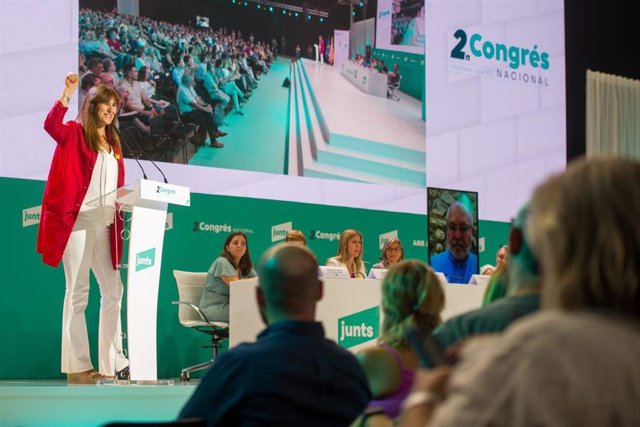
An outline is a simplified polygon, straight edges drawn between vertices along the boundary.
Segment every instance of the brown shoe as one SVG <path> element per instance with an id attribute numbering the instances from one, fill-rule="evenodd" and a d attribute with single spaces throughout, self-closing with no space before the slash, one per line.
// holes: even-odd
<path id="1" fill-rule="evenodd" d="M 96 384 L 97 381 L 107 379 L 107 377 L 101 374 L 93 369 L 87 371 L 76 373 L 67 373 L 67 384 Z"/>
<path id="2" fill-rule="evenodd" d="M 217 148 L 221 148 L 225 145 L 217 141 L 213 141 L 210 145 L 210 147 Z"/>
<path id="3" fill-rule="evenodd" d="M 223 132 L 219 130 L 214 133 L 214 137 L 223 137 L 227 135 L 227 133 L 225 132 Z"/>

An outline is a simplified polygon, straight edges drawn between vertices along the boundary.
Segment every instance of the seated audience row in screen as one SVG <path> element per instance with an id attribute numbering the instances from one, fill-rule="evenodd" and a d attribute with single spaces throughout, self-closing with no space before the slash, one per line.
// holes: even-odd
<path id="1" fill-rule="evenodd" d="M 260 262 L 257 303 L 267 327 L 253 344 L 242 344 L 222 355 L 209 371 L 181 413 L 179 418 L 203 418 L 207 425 L 412 426 L 565 426 L 640 425 L 640 365 L 636 357 L 640 350 L 640 227 L 635 214 L 640 211 L 640 163 L 627 160 L 600 159 L 575 161 L 563 172 L 541 184 L 513 222 L 508 241 L 507 295 L 486 306 L 441 322 L 441 313 L 446 304 L 442 286 L 431 269 L 419 261 L 402 261 L 392 266 L 382 282 L 383 327 L 377 346 L 360 350 L 355 357 L 324 337 L 323 325 L 315 322 L 315 305 L 322 297 L 322 281 L 317 278 L 318 265 L 315 256 L 306 248 L 285 244 L 269 249 Z M 361 246 L 361 235 L 351 234 Z"/>
<path id="2" fill-rule="evenodd" d="M 92 87 L 101 83 L 116 87 L 122 99 L 119 117 L 125 141 L 131 138 L 134 146 L 144 146 L 150 151 L 157 149 L 162 136 L 168 135 L 173 142 L 169 147 L 181 147 L 180 141 L 190 140 L 197 148 L 208 140 L 210 147 L 221 148 L 225 145 L 217 140 L 227 134 L 218 129 L 224 124 L 225 117 L 231 110 L 238 115 L 243 115 L 242 106 L 248 101 L 258 84 L 259 75 L 268 72 L 274 56 L 268 44 L 253 40 L 253 34 L 244 40 L 240 32 L 225 30 L 197 29 L 141 17 L 83 9 L 80 13 L 80 71 L 82 79 L 80 98 Z"/>

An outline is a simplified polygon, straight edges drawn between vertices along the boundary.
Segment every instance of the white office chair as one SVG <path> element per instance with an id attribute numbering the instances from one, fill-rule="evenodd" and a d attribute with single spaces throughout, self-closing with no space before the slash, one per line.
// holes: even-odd
<path id="1" fill-rule="evenodd" d="M 180 377 L 181 381 L 190 381 L 190 373 L 208 368 L 214 363 L 217 357 L 221 341 L 228 338 L 229 334 L 229 324 L 225 322 L 210 322 L 198 306 L 203 292 L 207 274 L 206 272 L 189 272 L 177 270 L 173 270 L 173 274 L 177 284 L 179 296 L 179 301 L 174 301 L 171 303 L 179 305 L 178 314 L 180 323 L 185 327 L 197 330 L 200 332 L 208 334 L 211 338 L 212 355 L 210 360 L 199 364 L 182 369 Z"/>
<path id="2" fill-rule="evenodd" d="M 400 101 L 400 99 L 395 93 L 396 90 L 399 90 L 402 79 L 402 75 L 400 75 L 398 81 L 394 83 L 388 83 L 388 84 L 387 98 L 394 99 L 392 100 Z"/>

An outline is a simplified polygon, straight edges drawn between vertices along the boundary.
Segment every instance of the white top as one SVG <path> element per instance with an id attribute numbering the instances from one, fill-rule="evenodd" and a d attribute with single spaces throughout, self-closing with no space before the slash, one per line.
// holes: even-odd
<path id="1" fill-rule="evenodd" d="M 144 109 L 145 106 L 142 100 L 142 88 L 139 81 L 134 81 L 130 84 L 126 79 L 122 79 L 120 83 L 120 87 L 125 89 L 128 92 L 127 101 L 130 104 L 134 107 L 140 109 Z"/>
<path id="2" fill-rule="evenodd" d="M 528 426 L 566 426 L 597 427 L 614 425 L 625 426 L 640 426 L 640 358 L 640 322 L 621 321 L 605 314 L 592 312 L 578 312 L 570 313 L 545 310 L 514 323 L 502 336 L 495 338 L 479 338 L 474 344 L 472 340 L 463 351 L 462 358 L 450 380 L 448 398 L 436 408 L 430 427 L 454 426 L 458 427 L 471 426 L 521 427 Z"/>
<path id="3" fill-rule="evenodd" d="M 342 266 L 348 269 L 348 266 L 344 263 L 340 262 L 337 258 L 338 257 L 332 257 L 327 260 L 326 265 L 329 266 Z M 368 277 L 367 276 L 366 270 L 365 268 L 363 263 L 360 269 L 357 273 L 355 278 L 363 279 Z"/>
<path id="4" fill-rule="evenodd" d="M 113 149 L 109 152 L 103 151 L 99 151 L 88 188 L 87 192 L 81 206 L 80 211 L 86 214 L 95 215 L 97 220 L 102 220 L 104 217 L 105 225 L 110 225 L 113 221 L 115 206 L 115 199 L 112 197 L 107 198 L 106 195 L 114 192 L 117 188 L 118 163 L 114 156 Z M 99 201 L 99 205 L 95 206 L 93 201 Z M 92 206 L 87 204 L 91 202 Z"/>
<path id="5" fill-rule="evenodd" d="M 152 84 L 147 81 L 143 81 L 145 82 L 139 82 L 140 84 L 141 89 L 144 91 L 148 98 L 153 98 L 156 89 Z"/>

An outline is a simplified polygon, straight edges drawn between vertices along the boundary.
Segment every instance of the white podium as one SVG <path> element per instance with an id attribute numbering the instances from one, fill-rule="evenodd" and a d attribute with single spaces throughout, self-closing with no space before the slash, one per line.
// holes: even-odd
<path id="1" fill-rule="evenodd" d="M 157 351 L 156 347 L 157 329 L 157 306 L 163 246 L 167 209 L 168 204 L 190 206 L 190 188 L 142 179 L 119 188 L 107 197 L 114 197 L 119 216 L 125 212 L 130 212 L 129 227 L 119 231 L 128 242 L 128 251 L 127 272 L 127 324 L 128 352 L 131 381 L 157 381 Z"/>

